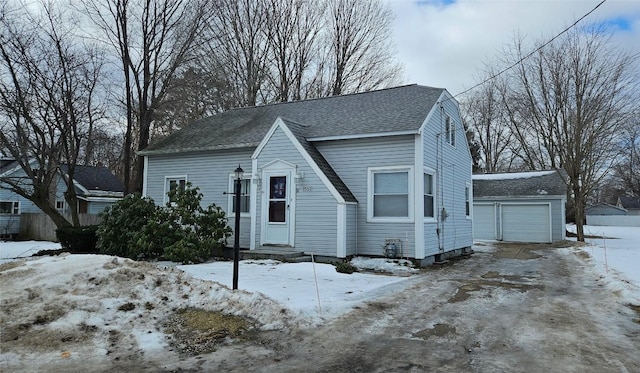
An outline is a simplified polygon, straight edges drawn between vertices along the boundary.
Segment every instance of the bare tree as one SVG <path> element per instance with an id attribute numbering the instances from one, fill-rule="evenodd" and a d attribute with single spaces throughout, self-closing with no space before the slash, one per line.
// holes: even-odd
<path id="1" fill-rule="evenodd" d="M 328 95 L 337 95 L 374 89 L 397 84 L 401 77 L 401 70 L 394 58 L 394 49 L 391 43 L 391 25 L 393 18 L 393 13 L 387 5 L 379 0 L 328 0 L 329 4 L 326 14 L 328 18 L 325 37 L 328 48 L 327 54 L 328 60 L 320 63 L 327 69 L 329 86 Z"/>
<path id="2" fill-rule="evenodd" d="M 266 17 L 267 37 L 269 49 L 269 66 L 272 71 L 269 77 L 275 92 L 275 100 L 283 102 L 293 100 L 299 100 L 306 97 L 306 84 L 308 84 L 308 76 L 313 74 L 311 70 L 314 54 L 317 50 L 318 37 L 324 25 L 322 18 L 324 11 L 324 1 L 314 2 L 302 0 L 268 0 L 266 6 Z"/>
<path id="3" fill-rule="evenodd" d="M 578 240 L 584 241 L 583 225 L 586 199 L 609 170 L 615 157 L 615 144 L 620 139 L 621 124 L 625 123 L 633 103 L 631 95 L 637 86 L 637 78 L 630 72 L 636 60 L 627 54 L 616 49 L 603 30 L 596 29 L 582 30 L 573 29 L 522 62 L 511 74 L 504 102 L 511 124 L 511 129 L 520 150 L 519 156 L 530 169 L 564 168 L 568 174 L 570 194 L 575 210 Z M 515 42 L 509 57 L 514 61 L 522 60 L 525 55 L 522 40 Z"/>
<path id="4" fill-rule="evenodd" d="M 620 160 L 614 165 L 612 178 L 612 182 L 618 185 L 623 194 L 621 195 L 627 195 L 640 198 L 640 109 L 636 108 L 628 123 L 622 131 L 620 146 Z"/>
<path id="5" fill-rule="evenodd" d="M 485 172 L 509 171 L 511 164 L 510 160 L 511 154 L 510 149 L 513 137 L 504 108 L 501 102 L 503 96 L 502 91 L 505 86 L 496 80 L 483 86 L 462 102 L 463 111 L 471 129 L 476 133 L 479 146 L 480 159 L 480 167 Z"/>
<path id="6" fill-rule="evenodd" d="M 209 7 L 205 2 L 178 0 L 84 0 L 85 11 L 91 18 L 107 35 L 108 41 L 118 55 L 124 79 L 124 89 L 127 124 L 124 151 L 125 188 L 129 191 L 142 189 L 143 159 L 134 155 L 134 144 L 139 151 L 148 146 L 156 111 L 161 107 L 168 92 L 175 87 L 174 81 L 193 56 L 191 50 L 206 23 Z"/>
<path id="7" fill-rule="evenodd" d="M 31 201 L 54 221 L 56 226 L 79 225 L 76 194 L 73 182 L 75 167 L 95 121 L 100 115 L 100 108 L 97 104 L 98 78 L 102 65 L 100 57 L 94 50 L 85 46 L 69 27 L 72 23 L 65 19 L 65 14 L 51 3 L 39 3 L 40 16 L 30 13 L 28 8 L 15 3 L 14 7 L 5 5 L 0 16 L 0 146 L 16 160 L 23 172 L 21 176 L 10 175 L 2 178 L 3 187 Z M 72 219 L 71 223 L 55 208 L 53 192 L 60 177 L 68 184 L 64 193 Z"/>
<path id="8" fill-rule="evenodd" d="M 266 14 L 267 0 L 221 0 L 216 13 L 212 18 L 206 30 L 209 42 L 201 57 L 204 68 L 227 78 L 226 85 L 235 97 L 235 106 L 254 106 L 258 103 L 267 74 L 268 32 Z"/>

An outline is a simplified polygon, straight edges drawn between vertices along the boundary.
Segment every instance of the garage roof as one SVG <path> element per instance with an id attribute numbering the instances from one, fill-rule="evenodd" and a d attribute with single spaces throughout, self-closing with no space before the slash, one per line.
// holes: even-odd
<path id="1" fill-rule="evenodd" d="M 473 193 L 474 197 L 502 197 L 539 196 L 565 196 L 567 192 L 567 185 L 564 176 L 564 170 L 548 170 L 546 171 L 540 171 L 509 173 L 481 174 L 476 174 L 472 176 L 473 182 Z"/>

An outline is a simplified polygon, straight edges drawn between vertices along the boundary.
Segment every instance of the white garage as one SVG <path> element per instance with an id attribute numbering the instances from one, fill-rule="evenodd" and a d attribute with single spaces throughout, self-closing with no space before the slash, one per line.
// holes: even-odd
<path id="1" fill-rule="evenodd" d="M 498 240 L 510 242 L 525 242 L 548 243 L 565 239 L 565 218 L 566 184 L 560 172 L 555 171 L 532 172 L 473 175 L 473 192 L 474 196 L 473 211 L 473 227 L 474 239 L 481 240 Z"/>

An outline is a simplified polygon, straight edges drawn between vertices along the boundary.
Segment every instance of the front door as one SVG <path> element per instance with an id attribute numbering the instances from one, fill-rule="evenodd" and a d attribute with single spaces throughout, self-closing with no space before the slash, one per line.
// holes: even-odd
<path id="1" fill-rule="evenodd" d="M 264 206 L 265 208 L 264 215 L 265 231 L 264 244 L 287 245 L 291 245 L 290 238 L 290 223 L 292 205 L 291 196 L 291 172 L 275 171 L 267 171 L 264 178 L 265 184 L 268 188 L 264 196 L 265 200 Z"/>

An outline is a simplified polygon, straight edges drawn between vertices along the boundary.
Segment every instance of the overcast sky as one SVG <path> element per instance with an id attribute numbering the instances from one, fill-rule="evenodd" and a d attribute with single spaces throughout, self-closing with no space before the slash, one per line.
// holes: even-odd
<path id="1" fill-rule="evenodd" d="M 445 88 L 455 95 L 479 82 L 478 71 L 484 62 L 495 59 L 500 50 L 511 41 L 516 31 L 532 40 L 550 39 L 598 5 L 603 0 L 408 0 L 389 0 L 391 7 L 395 13 L 394 34 L 398 57 L 404 66 L 406 82 Z M 612 26 L 614 40 L 632 54 L 640 52 L 640 0 L 608 0 L 577 25 L 605 22 Z"/>

